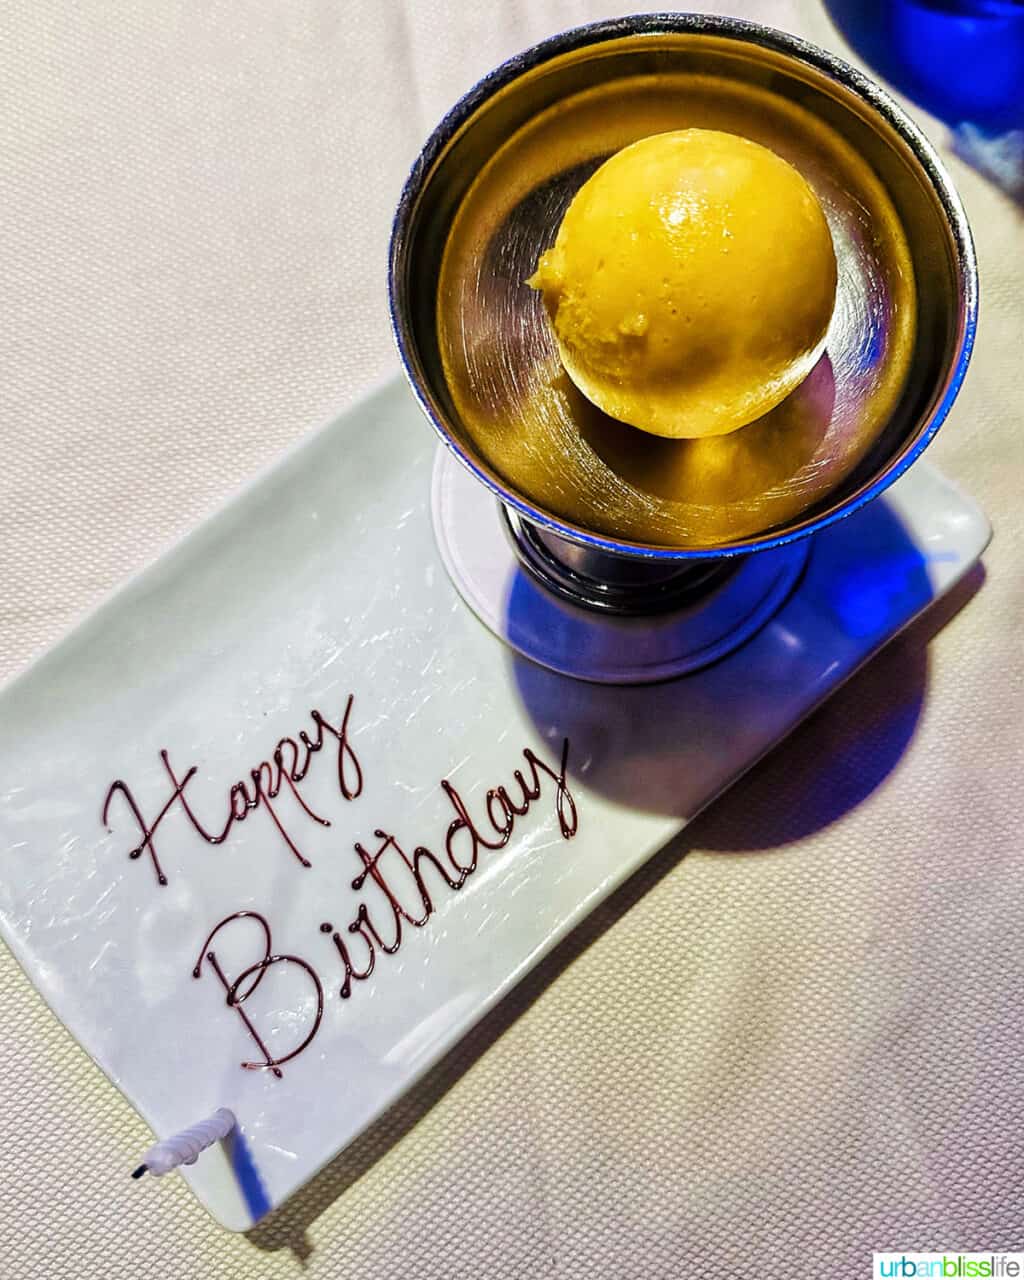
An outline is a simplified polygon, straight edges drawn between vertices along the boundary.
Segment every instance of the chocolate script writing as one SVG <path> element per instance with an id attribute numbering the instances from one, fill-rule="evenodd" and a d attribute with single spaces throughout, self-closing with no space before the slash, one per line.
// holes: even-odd
<path id="1" fill-rule="evenodd" d="M 242 1061 L 241 1068 L 251 1070 L 268 1069 L 278 1078 L 282 1077 L 281 1065 L 295 1057 L 309 1045 L 319 1029 L 324 1010 L 324 992 L 319 977 L 309 964 L 300 957 L 292 955 L 273 955 L 270 926 L 264 917 L 256 912 L 241 910 L 227 917 L 214 927 L 204 943 L 193 971 L 193 979 L 201 978 L 203 962 L 208 963 L 225 989 L 227 1006 L 236 1010 L 244 1026 L 257 1045 L 262 1055 L 262 1062 Z M 270 968 L 280 964 L 292 964 L 303 970 L 312 982 L 316 997 L 316 1009 L 311 1026 L 305 1037 L 287 1053 L 274 1058 L 242 1006 L 257 988 Z M 229 924 L 251 918 L 263 931 L 264 952 L 261 958 L 246 967 L 232 980 L 226 976 L 212 946 L 215 937 Z M 242 988 L 249 978 L 249 985 Z"/>
<path id="2" fill-rule="evenodd" d="M 141 839 L 127 853 L 132 860 L 147 852 L 158 883 L 163 887 L 169 882 L 157 854 L 154 837 L 167 815 L 179 807 L 196 833 L 209 845 L 222 845 L 235 825 L 244 821 L 251 813 L 262 810 L 268 815 L 284 844 L 303 867 L 311 866 L 275 807 L 284 787 L 288 789 L 305 817 L 324 827 L 332 825 L 328 819 L 314 812 L 303 798 L 298 785 L 305 779 L 314 756 L 323 749 L 329 739 L 337 743 L 336 769 L 340 794 L 347 800 L 354 800 L 363 790 L 362 768 L 350 741 L 349 727 L 354 698 L 349 694 L 340 724 L 334 727 L 317 708 L 309 713 L 316 730 L 313 738 L 303 729 L 296 738 L 281 738 L 270 757 L 248 771 L 248 778 L 231 783 L 221 818 L 215 820 L 212 827 L 198 816 L 185 790 L 197 776 L 198 766 L 193 765 L 179 776 L 171 764 L 168 752 L 162 749 L 159 756 L 172 788 L 152 822 L 146 820 L 131 789 L 123 779 L 116 779 L 107 790 L 101 817 L 109 832 L 112 802 L 120 795 Z"/>
<path id="3" fill-rule="evenodd" d="M 322 933 L 330 936 L 344 971 L 338 994 L 345 1000 L 352 994 L 352 982 L 366 980 L 374 971 L 379 951 L 393 956 L 402 945 L 405 925 L 422 929 L 436 910 L 427 876 L 429 872 L 435 886 L 458 892 L 477 867 L 481 850 L 500 850 L 510 841 L 518 818 L 524 818 L 542 794 L 542 776 L 554 781 L 554 807 L 562 839 L 571 840 L 578 830 L 578 812 L 567 782 L 569 741 L 565 739 L 557 773 L 527 747 L 522 753 L 528 768 L 514 771 L 512 792 L 502 785 L 487 792 L 483 817 L 474 821 L 457 789 L 446 779 L 439 785 L 453 813 L 443 840 L 443 854 L 417 844 L 409 855 L 394 835 L 378 827 L 373 833 L 378 845 L 371 851 L 358 841 L 353 847 L 363 866 L 350 884 L 358 893 L 373 884 L 377 902 L 371 907 L 361 901 L 354 917 L 340 931 L 328 920 L 319 925 Z"/>
<path id="4" fill-rule="evenodd" d="M 477 869 L 482 856 L 508 846 L 519 822 L 549 796 L 561 840 L 570 841 L 578 831 L 578 810 L 568 783 L 569 740 L 564 739 L 556 768 L 528 747 L 522 749 L 522 766 L 513 770 L 511 783 L 493 786 L 471 807 L 449 777 L 439 781 L 440 799 L 447 825 L 431 846 L 406 840 L 382 826 L 374 827 L 372 840 L 355 841 L 352 890 L 361 897 L 354 909 L 341 903 L 343 925 L 324 919 L 317 928 L 331 949 L 319 966 L 341 967 L 336 991 L 344 1001 L 376 971 L 380 957 L 397 954 L 409 929 L 425 928 L 435 912 L 437 892 L 457 893 Z M 134 845 L 126 851 L 132 860 L 147 854 L 159 886 L 168 883 L 153 840 L 167 815 L 176 809 L 184 815 L 190 828 L 208 845 L 224 844 L 235 825 L 263 809 L 284 845 L 303 868 L 312 866 L 275 804 L 287 789 L 302 816 L 326 828 L 331 820 L 312 809 L 299 790 L 313 760 L 329 741 L 337 744 L 337 786 L 344 800 L 356 800 L 363 790 L 363 770 L 350 740 L 351 694 L 337 725 L 315 708 L 309 715 L 316 731 L 282 739 L 269 758 L 248 771 L 248 779 L 231 783 L 222 815 L 212 826 L 197 814 L 195 797 L 185 795 L 199 771 L 195 764 L 179 774 L 165 749 L 159 755 L 170 786 L 152 821 L 147 819 L 127 782 L 117 778 L 107 790 L 101 816 L 109 831 L 112 805 L 117 798 L 133 824 Z M 244 1070 L 266 1070 L 281 1079 L 283 1066 L 307 1049 L 320 1030 L 325 1010 L 325 984 L 311 962 L 299 954 L 274 952 L 270 924 L 261 912 L 243 908 L 224 917 L 207 934 L 191 972 L 195 980 L 210 971 L 224 991 L 224 1002 L 258 1049 L 258 1057 L 240 1062 Z M 260 1031 L 257 1012 L 248 1004 L 270 970 L 277 968 L 295 994 L 285 1027 Z M 258 945 L 245 962 L 229 967 L 217 939 L 231 931 L 230 955 L 238 956 L 244 940 Z M 278 1040 L 283 1029 L 289 1043 L 272 1052 L 267 1043 Z M 273 1003 L 280 1006 L 280 987 Z"/>

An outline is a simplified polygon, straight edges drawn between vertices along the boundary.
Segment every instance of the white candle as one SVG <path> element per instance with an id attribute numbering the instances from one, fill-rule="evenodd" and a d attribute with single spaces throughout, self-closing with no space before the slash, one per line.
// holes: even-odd
<path id="1" fill-rule="evenodd" d="M 144 1155 L 142 1163 L 132 1174 L 133 1178 L 139 1178 L 147 1172 L 154 1176 L 161 1176 L 184 1164 L 193 1165 L 201 1152 L 217 1141 L 227 1136 L 235 1126 L 236 1120 L 232 1112 L 225 1108 L 220 1108 L 205 1120 L 153 1145 Z"/>

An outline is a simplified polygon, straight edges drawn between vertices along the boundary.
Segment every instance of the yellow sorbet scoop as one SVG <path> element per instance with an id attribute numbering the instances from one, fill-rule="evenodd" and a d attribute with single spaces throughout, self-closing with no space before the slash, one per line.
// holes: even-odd
<path id="1" fill-rule="evenodd" d="M 728 132 L 691 129 L 653 135 L 622 149 L 606 161 L 578 191 L 563 218 L 554 246 L 542 255 L 529 284 L 542 292 L 567 374 L 585 396 L 612 417 L 664 437 L 703 437 L 731 432 L 770 411 L 805 378 L 821 354 L 834 303 L 837 277 L 835 253 L 826 219 L 813 192 L 799 172 L 769 149 Z"/>

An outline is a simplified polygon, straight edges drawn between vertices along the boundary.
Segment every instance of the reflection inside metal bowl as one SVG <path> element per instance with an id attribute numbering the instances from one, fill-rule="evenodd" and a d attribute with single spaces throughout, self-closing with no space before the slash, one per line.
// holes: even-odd
<path id="1" fill-rule="evenodd" d="M 512 489 L 554 515 L 586 529 L 642 545 L 683 548 L 721 546 L 788 523 L 832 493 L 869 453 L 898 410 L 914 350 L 916 315 L 914 270 L 903 225 L 882 183 L 858 151 L 808 110 L 765 87 L 702 74 L 658 73 L 625 77 L 570 95 L 527 122 L 483 165 L 452 217 L 441 265 L 435 316 L 440 357 L 460 436 Z M 814 188 L 829 221 L 840 269 L 837 300 L 824 355 L 802 386 L 768 415 L 730 435 L 690 441 L 666 441 L 616 422 L 591 405 L 564 375 L 540 297 L 525 285 L 541 251 L 550 245 L 572 196 L 602 160 L 620 147 L 648 134 L 686 127 L 718 128 L 760 141 L 796 166 Z"/>

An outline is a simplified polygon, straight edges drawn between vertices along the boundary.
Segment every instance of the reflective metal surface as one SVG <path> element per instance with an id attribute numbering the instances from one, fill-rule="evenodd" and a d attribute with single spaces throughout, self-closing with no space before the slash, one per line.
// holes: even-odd
<path id="1" fill-rule="evenodd" d="M 507 510 L 447 451 L 436 452 L 431 503 L 435 542 L 450 579 L 468 607 L 490 632 L 532 662 L 578 681 L 625 685 L 648 684 L 698 672 L 752 642 L 799 587 L 814 544 L 804 539 L 754 555 L 667 561 L 612 556 L 586 548 L 569 563 L 565 543 L 549 554 L 545 543 L 553 536 L 512 514 L 511 520 L 528 545 L 509 537 Z M 624 581 L 607 581 L 615 573 L 611 558 L 627 567 Z M 649 569 L 646 583 L 637 570 Z M 664 594 L 657 592 L 659 575 Z"/>
<path id="2" fill-rule="evenodd" d="M 893 412 L 909 370 L 915 327 L 914 275 L 903 230 L 889 199 L 866 163 L 835 134 L 775 93 L 720 77 L 655 73 L 618 79 L 558 103 L 512 137 L 480 175 L 461 204 L 448 236 L 438 291 L 437 330 L 444 377 L 462 430 L 480 455 L 516 489 L 547 509 L 587 528 L 641 542 L 705 546 L 744 537 L 793 517 L 834 488 L 867 452 Z M 553 241 L 565 210 L 580 184 L 606 156 L 642 136 L 691 125 L 741 134 L 769 146 L 796 166 L 813 185 L 830 222 L 839 268 L 837 301 L 824 355 L 809 378 L 770 414 L 738 432 L 695 440 L 666 440 L 618 423 L 591 404 L 562 372 L 557 346 L 540 296 L 524 284 L 542 251 Z"/>
<path id="3" fill-rule="evenodd" d="M 413 170 L 396 215 L 391 251 L 390 297 L 396 337 L 411 384 L 442 438 L 483 482 L 528 520 L 575 542 L 635 555 L 685 559 L 757 549 L 809 533 L 873 497 L 910 463 L 945 416 L 967 365 L 976 309 L 975 265 L 961 205 L 923 137 L 877 87 L 837 60 L 793 38 L 750 24 L 689 14 L 633 18 L 566 33 L 506 64 L 469 94 L 438 127 Z M 816 189 L 827 211 L 840 260 L 839 298 L 825 357 L 802 388 L 765 418 L 729 436 L 682 443 L 651 438 L 599 414 L 562 375 L 538 297 L 523 284 L 573 193 L 603 157 L 638 136 L 694 124 L 731 130 L 764 142 L 797 165 Z"/>
<path id="4" fill-rule="evenodd" d="M 524 568 L 549 591 L 571 604 L 609 614 L 624 616 L 646 616 L 682 608 L 719 586 L 744 560 L 740 557 L 720 557 L 712 560 L 688 561 L 663 561 L 636 558 L 571 541 L 538 526 L 504 505 L 500 510 L 516 555 Z"/>

